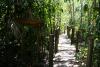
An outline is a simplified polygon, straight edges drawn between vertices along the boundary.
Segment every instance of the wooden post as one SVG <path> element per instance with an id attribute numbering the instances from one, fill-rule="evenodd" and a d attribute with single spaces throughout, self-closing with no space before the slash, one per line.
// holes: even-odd
<path id="1" fill-rule="evenodd" d="M 59 39 L 59 29 L 56 29 L 55 32 L 55 53 L 59 52 L 58 51 L 58 47 Z"/>
<path id="2" fill-rule="evenodd" d="M 54 34 L 50 34 L 50 38 L 49 51 L 49 67 L 53 67 L 53 60 L 54 48 Z"/>
<path id="3" fill-rule="evenodd" d="M 100 67 L 100 56 L 99 58 L 100 54 L 100 40 L 99 38 L 96 42 L 96 47 L 95 48 L 96 52 L 94 53 L 97 55 L 96 58 L 96 66 L 94 67 Z"/>
<path id="4" fill-rule="evenodd" d="M 70 37 L 70 30 L 71 30 L 69 26 L 67 26 L 67 35 L 69 39 Z"/>
<path id="5" fill-rule="evenodd" d="M 79 39 L 80 35 L 80 32 L 78 30 L 76 33 L 76 46 L 75 44 L 76 48 L 76 53 L 79 52 L 79 41 L 80 37 Z"/>
<path id="6" fill-rule="evenodd" d="M 87 62 L 86 67 L 92 67 L 92 59 L 93 51 L 94 43 L 94 39 L 93 35 L 89 34 L 88 39 L 88 49 Z"/>
<path id="7" fill-rule="evenodd" d="M 75 28 L 73 26 L 72 30 L 71 39 L 71 44 L 75 43 L 74 42 L 74 38 Z"/>

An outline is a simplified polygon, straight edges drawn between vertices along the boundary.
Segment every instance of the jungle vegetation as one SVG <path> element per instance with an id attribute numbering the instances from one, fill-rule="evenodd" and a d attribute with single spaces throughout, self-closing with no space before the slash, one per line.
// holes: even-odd
<path id="1" fill-rule="evenodd" d="M 82 63 L 86 64 L 86 67 L 100 67 L 100 0 L 0 0 L 0 67 L 44 67 L 44 63 L 48 65 L 46 66 L 53 67 L 53 56 L 57 51 L 58 49 L 59 35 L 65 32 L 71 40 L 71 44 L 76 46 L 76 59 L 77 59 Z M 52 47 L 52 51 L 51 49 Z"/>

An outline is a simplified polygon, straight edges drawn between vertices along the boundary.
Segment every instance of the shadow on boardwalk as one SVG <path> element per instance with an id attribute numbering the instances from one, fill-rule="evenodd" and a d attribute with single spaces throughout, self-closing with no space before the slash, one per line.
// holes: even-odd
<path id="1" fill-rule="evenodd" d="M 54 67 L 79 67 L 79 65 L 77 64 L 79 64 L 77 60 L 76 61 L 74 56 L 75 54 L 75 46 L 73 45 L 71 45 L 71 43 L 70 39 L 68 39 L 66 34 L 61 34 L 59 39 L 58 50 L 58 51 L 55 55 L 54 60 L 53 58 L 54 62 Z"/>

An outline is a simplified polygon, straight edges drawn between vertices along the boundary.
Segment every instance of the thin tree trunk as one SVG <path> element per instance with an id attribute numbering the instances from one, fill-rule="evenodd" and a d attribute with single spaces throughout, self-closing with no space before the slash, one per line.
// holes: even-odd
<path id="1" fill-rule="evenodd" d="M 51 17 L 52 19 L 51 15 L 52 9 L 51 11 L 52 6 L 50 4 L 49 6 L 49 17 L 51 28 L 50 26 L 51 29 L 50 40 L 49 44 L 50 42 L 49 47 L 49 67 L 53 67 L 53 60 L 54 48 L 54 37 L 53 30 L 53 26 L 51 22 Z M 51 3 L 51 0 L 49 0 L 49 3 Z"/>
<path id="2" fill-rule="evenodd" d="M 75 16 L 74 11 L 74 0 L 72 0 L 73 2 L 73 6 L 72 4 L 73 8 L 73 12 L 72 10 L 73 14 L 73 15 L 72 19 L 73 17 L 72 22 L 72 29 L 71 40 L 71 44 L 75 43 L 74 42 L 74 38 L 75 30 L 74 23 L 75 25 L 75 19 L 74 14 Z"/>

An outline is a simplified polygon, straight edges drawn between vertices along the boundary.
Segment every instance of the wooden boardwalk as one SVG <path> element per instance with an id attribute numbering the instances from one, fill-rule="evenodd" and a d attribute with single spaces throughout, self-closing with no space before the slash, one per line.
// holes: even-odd
<path id="1" fill-rule="evenodd" d="M 55 55 L 54 60 L 53 58 L 54 62 L 54 66 L 52 67 L 79 67 L 78 62 L 79 61 L 75 60 L 75 46 L 73 45 L 71 45 L 71 43 L 70 39 L 68 39 L 66 34 L 61 34 L 59 38 L 58 51 Z"/>

